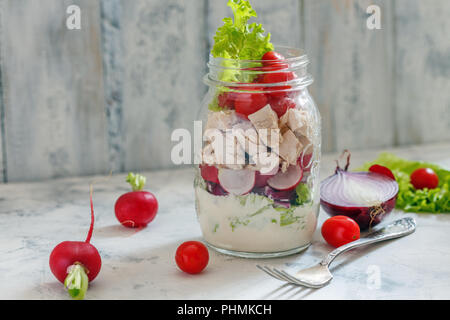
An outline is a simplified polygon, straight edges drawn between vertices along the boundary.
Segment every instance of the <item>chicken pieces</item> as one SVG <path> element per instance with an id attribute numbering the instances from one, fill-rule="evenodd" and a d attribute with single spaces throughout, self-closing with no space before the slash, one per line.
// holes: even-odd
<path id="1" fill-rule="evenodd" d="M 258 171 L 262 165 L 258 158 L 274 153 L 281 163 L 281 168 L 284 172 L 289 165 L 295 165 L 303 150 L 310 140 L 307 114 L 304 110 L 290 109 L 279 119 L 269 104 L 256 112 L 248 116 L 249 121 L 238 116 L 234 110 L 209 112 L 204 139 L 206 143 L 202 153 L 204 163 L 232 169 L 241 169 L 245 167 Z"/>

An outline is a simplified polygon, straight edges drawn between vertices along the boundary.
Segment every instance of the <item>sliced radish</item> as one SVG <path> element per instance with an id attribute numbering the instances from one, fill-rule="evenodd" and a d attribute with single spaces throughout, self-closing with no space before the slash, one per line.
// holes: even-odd
<path id="1" fill-rule="evenodd" d="M 303 171 L 305 172 L 309 172 L 311 170 L 312 164 L 312 160 L 311 162 L 312 157 L 312 153 L 307 154 L 303 153 L 302 153 L 298 159 L 298 161 L 297 163 L 301 166 Z"/>
<path id="2" fill-rule="evenodd" d="M 201 171 L 201 175 L 204 180 L 216 183 L 219 183 L 218 178 L 218 170 L 215 166 L 211 166 L 204 164 L 199 166 Z"/>
<path id="3" fill-rule="evenodd" d="M 269 179 L 277 174 L 279 170 L 279 167 L 277 166 L 269 172 L 264 174 L 259 171 L 256 172 L 256 176 L 255 187 L 257 188 L 261 187 L 265 187 L 267 184 L 268 179 Z"/>
<path id="4" fill-rule="evenodd" d="M 275 176 L 270 178 L 267 182 L 269 186 L 273 188 L 281 191 L 294 189 L 300 182 L 303 176 L 303 172 L 302 168 L 298 165 L 292 165 L 287 168 L 286 172 L 278 172 Z"/>
<path id="5" fill-rule="evenodd" d="M 243 195 L 248 193 L 252 190 L 255 185 L 255 172 L 251 170 L 240 170 L 224 169 L 220 169 L 219 172 L 218 177 L 220 184 L 224 190 L 232 194 L 237 195 Z"/>
<path id="6" fill-rule="evenodd" d="M 208 192 L 216 196 L 224 196 L 228 195 L 228 192 L 227 192 L 218 184 L 210 182 L 207 182 L 207 188 Z"/>

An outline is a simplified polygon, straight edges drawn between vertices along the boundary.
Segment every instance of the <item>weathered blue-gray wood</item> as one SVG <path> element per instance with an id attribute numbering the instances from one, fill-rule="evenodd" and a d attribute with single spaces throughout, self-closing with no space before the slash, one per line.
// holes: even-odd
<path id="1" fill-rule="evenodd" d="M 16 0 L 6 0 L 1 2 L 1 60 L 3 92 L 3 101 L 5 116 L 5 142 L 8 181 L 34 180 L 71 175 L 84 175 L 109 171 L 107 151 L 106 128 L 102 78 L 102 66 L 100 42 L 99 2 L 87 0 L 44 0 L 38 1 Z M 66 26 L 66 9 L 71 4 L 80 5 L 82 12 L 82 30 L 68 30 Z"/>
<path id="2" fill-rule="evenodd" d="M 401 145 L 433 142 L 450 140 L 450 17 L 450 2 L 446 0 L 422 1 L 415 0 L 411 1 L 395 1 L 396 41 L 395 71 L 396 75 L 396 142 Z"/>
<path id="3" fill-rule="evenodd" d="M 202 79 L 206 71 L 205 10 L 205 1 L 177 0 L 160 1 L 156 0 L 145 0 L 127 1 L 123 0 L 120 25 L 123 42 L 123 62 L 122 134 L 124 155 L 124 169 L 129 170 L 137 170 L 166 168 L 174 166 L 170 158 L 172 146 L 171 135 L 174 129 L 179 128 L 193 129 L 193 122 L 196 118 L 205 89 Z"/>
<path id="4" fill-rule="evenodd" d="M 101 19 L 102 41 L 104 76 L 105 97 L 107 121 L 108 135 L 109 158 L 111 169 L 115 172 L 122 172 L 125 168 L 125 158 L 123 122 L 123 101 L 124 59 L 123 34 L 121 31 L 122 23 L 123 1 L 119 0 L 101 0 Z"/>
<path id="5" fill-rule="evenodd" d="M 226 6 L 227 0 L 71 0 L 3 0 L 0 4 L 0 181 L 34 180 L 55 177 L 116 171 L 155 169 L 172 167 L 170 134 L 177 128 L 192 129 L 206 87 L 202 82 L 208 55 L 216 29 L 231 12 Z M 258 19 L 272 35 L 272 41 L 277 44 L 304 48 L 311 60 L 310 72 L 316 79 L 310 89 L 321 111 L 323 128 L 323 151 L 339 151 L 346 147 L 352 150 L 450 140 L 450 44 L 448 40 L 450 1 L 435 0 L 432 5 L 419 0 L 280 0 L 253 0 L 252 4 L 259 15 Z M 68 31 L 65 25 L 66 7 L 73 4 L 80 5 L 82 12 L 82 30 Z M 382 30 L 367 30 L 367 7 L 373 4 L 381 6 Z"/>
<path id="6" fill-rule="evenodd" d="M 5 142 L 3 138 L 4 121 L 3 116 L 3 106 L 1 100 L 0 102 L 0 184 L 6 182 L 6 177 L 5 172 L 6 167 L 4 164 L 4 157 L 3 152 L 4 154 L 5 150 L 4 146 Z M 0 83 L 0 87 L 1 87 L 1 81 Z M 0 93 L 1 93 L 1 89 L 0 88 Z"/>
<path id="7" fill-rule="evenodd" d="M 393 46 L 393 30 L 391 1 L 354 0 L 348 1 L 320 1 L 304 0 L 305 48 L 311 60 L 311 72 L 316 79 L 311 91 L 320 109 L 323 120 L 323 151 L 337 151 L 347 148 L 354 150 L 389 146 L 394 144 L 394 119 Z M 366 25 L 368 15 L 365 9 L 372 4 L 377 4 L 381 8 L 382 30 L 369 30 Z"/>

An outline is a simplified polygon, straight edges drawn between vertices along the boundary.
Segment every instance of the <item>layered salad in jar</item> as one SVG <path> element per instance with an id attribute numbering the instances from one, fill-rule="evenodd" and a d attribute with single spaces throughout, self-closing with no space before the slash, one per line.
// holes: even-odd
<path id="1" fill-rule="evenodd" d="M 204 238 L 209 245 L 221 252 L 250 257 L 277 256 L 297 252 L 308 246 L 315 231 L 319 207 L 318 190 L 318 167 L 320 159 L 320 117 L 306 88 L 312 81 L 306 73 L 307 56 L 297 54 L 299 50 L 287 48 L 276 50 L 261 25 L 256 23 L 248 24 L 248 20 L 257 15 L 247 0 L 230 0 L 228 4 L 234 12 L 234 18 L 224 18 L 224 25 L 218 29 L 209 64 L 210 71 L 205 80 L 210 89 L 204 101 L 205 108 L 201 162 L 195 182 L 196 206 L 198 218 Z"/>

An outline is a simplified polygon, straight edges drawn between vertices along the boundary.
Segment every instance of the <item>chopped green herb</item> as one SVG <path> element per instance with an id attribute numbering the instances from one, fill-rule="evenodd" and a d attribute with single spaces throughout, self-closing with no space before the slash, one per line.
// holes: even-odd
<path id="1" fill-rule="evenodd" d="M 286 226 L 294 223 L 300 220 L 300 217 L 294 215 L 294 211 L 295 211 L 297 207 L 295 206 L 291 206 L 290 208 L 286 208 L 280 207 L 275 208 L 276 211 L 280 212 L 280 226 Z"/>

